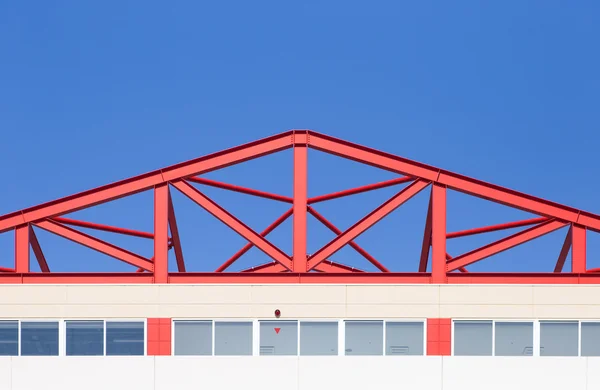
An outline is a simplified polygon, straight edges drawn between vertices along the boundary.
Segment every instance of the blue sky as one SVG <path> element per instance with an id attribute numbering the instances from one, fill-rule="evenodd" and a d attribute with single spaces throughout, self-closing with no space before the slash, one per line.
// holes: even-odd
<path id="1" fill-rule="evenodd" d="M 600 214 L 597 173 L 600 85 L 600 55 L 596 49 L 600 30 L 600 6 L 593 1 L 415 2 L 170 2 L 0 1 L 0 123 L 3 184 L 0 194 L 0 215 L 293 128 L 307 128 Z M 423 192 L 356 241 L 394 271 L 415 271 L 417 266 L 428 195 Z M 173 194 L 189 270 L 211 271 L 245 244 L 243 240 L 180 194 Z M 311 151 L 309 193 L 315 195 L 394 177 L 390 174 Z M 212 178 L 291 195 L 291 154 L 284 153 L 208 175 Z M 474 265 L 471 270 L 551 271 L 564 238 L 565 230 Z M 52 269 L 66 271 L 128 271 L 127 266 L 39 230 L 38 235 Z M 146 193 L 73 214 L 82 219 L 148 231 L 152 229 L 152 196 Z M 454 193 L 449 195 L 448 227 L 451 231 L 518 219 L 527 214 Z M 259 231 L 285 211 L 285 206 L 209 188 L 205 192 Z M 390 189 L 320 205 L 317 209 L 339 227 L 346 228 L 398 190 Z M 150 242 L 106 234 L 97 236 L 151 257 Z M 502 236 L 503 232 L 449 243 L 452 256 Z M 309 224 L 309 248 L 311 252 L 334 237 L 312 220 Z M 12 266 L 12 234 L 0 234 L 0 266 Z M 288 251 L 291 246 L 290 220 L 268 237 Z M 588 239 L 588 265 L 600 267 L 600 240 L 590 232 Z M 370 269 L 350 248 L 335 254 L 334 260 Z M 268 261 L 259 251 L 253 249 L 237 268 Z"/>

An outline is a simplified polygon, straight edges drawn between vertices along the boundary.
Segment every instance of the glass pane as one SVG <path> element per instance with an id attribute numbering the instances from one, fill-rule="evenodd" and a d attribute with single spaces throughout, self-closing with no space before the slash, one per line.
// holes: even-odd
<path id="1" fill-rule="evenodd" d="M 260 321 L 260 355 L 298 355 L 298 323 L 295 321 Z"/>
<path id="2" fill-rule="evenodd" d="M 338 322 L 300 322 L 300 354 L 309 356 L 326 355 L 338 355 Z"/>
<path id="3" fill-rule="evenodd" d="M 533 352 L 533 323 L 529 322 L 496 322 L 495 327 L 495 356 L 532 356 Z"/>
<path id="4" fill-rule="evenodd" d="M 252 355 L 252 338 L 253 326 L 252 322 L 215 322 L 215 355 Z"/>
<path id="5" fill-rule="evenodd" d="M 459 356 L 492 356 L 492 321 L 454 321 L 454 355 Z"/>
<path id="6" fill-rule="evenodd" d="M 542 321 L 540 324 L 540 356 L 578 356 L 578 321 Z"/>
<path id="7" fill-rule="evenodd" d="M 383 321 L 347 321 L 345 324 L 345 355 L 383 355 Z"/>
<path id="8" fill-rule="evenodd" d="M 104 321 L 66 321 L 66 354 L 70 356 L 77 356 L 100 355 L 104 355 Z"/>
<path id="9" fill-rule="evenodd" d="M 106 322 L 106 355 L 144 355 L 144 344 L 145 335 L 143 322 Z"/>
<path id="10" fill-rule="evenodd" d="M 175 321 L 174 324 L 175 339 L 174 352 L 175 355 L 212 355 L 212 321 Z"/>
<path id="11" fill-rule="evenodd" d="M 0 356 L 14 356 L 18 355 L 18 321 L 0 321 Z"/>
<path id="12" fill-rule="evenodd" d="M 424 355 L 424 322 L 386 322 L 386 355 Z"/>
<path id="13" fill-rule="evenodd" d="M 58 322 L 21 322 L 21 356 L 58 356 L 59 334 L 59 327 Z"/>
<path id="14" fill-rule="evenodd" d="M 600 356 L 600 323 L 582 322 L 581 327 L 581 356 Z"/>

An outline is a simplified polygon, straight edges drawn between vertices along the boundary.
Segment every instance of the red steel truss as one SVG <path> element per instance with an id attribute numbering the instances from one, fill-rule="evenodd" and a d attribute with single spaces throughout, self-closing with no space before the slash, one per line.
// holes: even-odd
<path id="1" fill-rule="evenodd" d="M 0 232 L 15 231 L 15 255 L 14 268 L 0 268 L 0 283 L 581 283 L 600 284 L 600 269 L 587 269 L 586 264 L 586 233 L 600 231 L 600 216 L 355 144 L 307 130 L 294 130 L 74 195 L 5 215 L 0 217 Z M 429 188 L 431 192 L 419 262 L 414 273 L 393 273 L 353 240 L 417 194 Z M 211 273 L 187 272 L 174 209 L 170 193 L 174 190 L 179 191 L 247 240 L 248 244 Z M 308 147 L 317 150 L 393 172 L 399 176 L 395 179 L 311 198 L 307 197 L 307 159 Z M 202 178 L 203 174 L 290 148 L 293 149 L 293 195 L 289 197 Z M 570 227 L 552 273 L 472 273 L 465 267 L 566 226 Z M 137 267 L 137 271 L 126 273 L 53 273 L 34 232 L 34 226 Z M 536 218 L 456 232 L 446 232 L 446 198 L 447 188 L 538 215 Z M 138 193 L 147 190 L 154 190 L 154 232 L 145 232 L 66 218 L 65 214 Z M 290 208 L 262 232 L 256 232 L 191 184 L 197 183 L 290 204 Z M 311 206 L 316 203 L 401 184 L 407 184 L 393 196 L 344 232 L 339 229 Z M 105 231 L 153 240 L 154 254 L 152 258 L 146 258 L 80 231 L 76 227 Z M 466 253 L 454 256 L 447 253 L 446 243 L 449 239 L 523 227 L 521 231 Z M 313 254 L 307 255 L 307 217 L 309 213 L 337 236 Z M 378 272 L 368 272 L 331 261 L 330 257 L 348 244 L 374 266 Z M 290 255 L 268 241 L 267 236 L 288 218 L 293 218 L 293 249 Z M 229 267 L 254 246 L 269 256 L 273 262 L 255 266 L 240 272 L 226 272 Z M 168 250 L 174 250 L 178 272 L 168 272 Z M 41 272 L 31 272 L 30 267 L 30 247 L 40 267 Z M 562 272 L 569 251 L 571 255 L 571 272 Z"/>

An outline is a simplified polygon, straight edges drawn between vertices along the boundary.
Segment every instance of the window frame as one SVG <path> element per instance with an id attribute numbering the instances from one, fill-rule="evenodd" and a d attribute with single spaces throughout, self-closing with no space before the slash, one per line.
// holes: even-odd
<path id="1" fill-rule="evenodd" d="M 256 330 L 256 319 L 232 318 L 171 318 L 171 356 L 209 356 L 213 357 L 218 356 L 256 356 L 255 351 L 257 347 L 256 342 L 257 337 Z M 175 328 L 175 322 L 186 322 L 184 321 L 211 322 L 211 355 L 175 355 L 175 341 L 176 337 Z M 215 324 L 218 322 L 227 322 L 252 323 L 252 351 L 251 355 L 215 355 L 215 344 L 216 328 Z"/>
<path id="2" fill-rule="evenodd" d="M 74 355 L 66 355 L 66 341 L 67 337 L 66 332 L 66 323 L 70 321 L 103 321 L 103 355 L 94 355 L 97 356 L 109 357 L 116 356 L 147 356 L 148 335 L 147 328 L 147 318 L 109 318 L 103 317 L 99 318 L 91 317 L 86 318 L 77 317 L 73 318 L 65 318 L 60 320 L 59 329 L 59 334 L 62 334 L 62 340 L 58 351 L 63 353 L 58 356 L 80 357 L 84 357 L 86 356 Z M 143 355 L 106 355 L 107 347 L 107 322 L 143 322 L 144 338 L 143 337 L 144 351 Z"/>
<path id="3" fill-rule="evenodd" d="M 346 350 L 345 339 L 346 322 L 351 321 L 383 321 L 383 330 L 382 334 L 383 340 L 383 348 L 382 355 L 371 355 L 374 356 L 403 357 L 403 355 L 392 355 L 386 354 L 386 324 L 389 322 L 397 323 L 402 322 L 414 323 L 418 322 L 423 324 L 423 355 L 404 355 L 407 356 L 427 356 L 427 318 L 405 318 L 407 317 L 399 318 L 359 318 L 347 317 L 339 320 L 338 337 L 338 348 L 339 356 L 367 356 L 365 355 L 346 355 L 345 350 Z"/>

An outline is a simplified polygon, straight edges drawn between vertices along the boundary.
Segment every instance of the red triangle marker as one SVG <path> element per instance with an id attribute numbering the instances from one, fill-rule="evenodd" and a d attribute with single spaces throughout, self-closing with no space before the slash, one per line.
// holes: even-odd
<path id="1" fill-rule="evenodd" d="M 282 328 L 274 328 L 274 329 L 277 335 L 278 333 L 279 335 L 279 333 L 281 329 Z"/>

